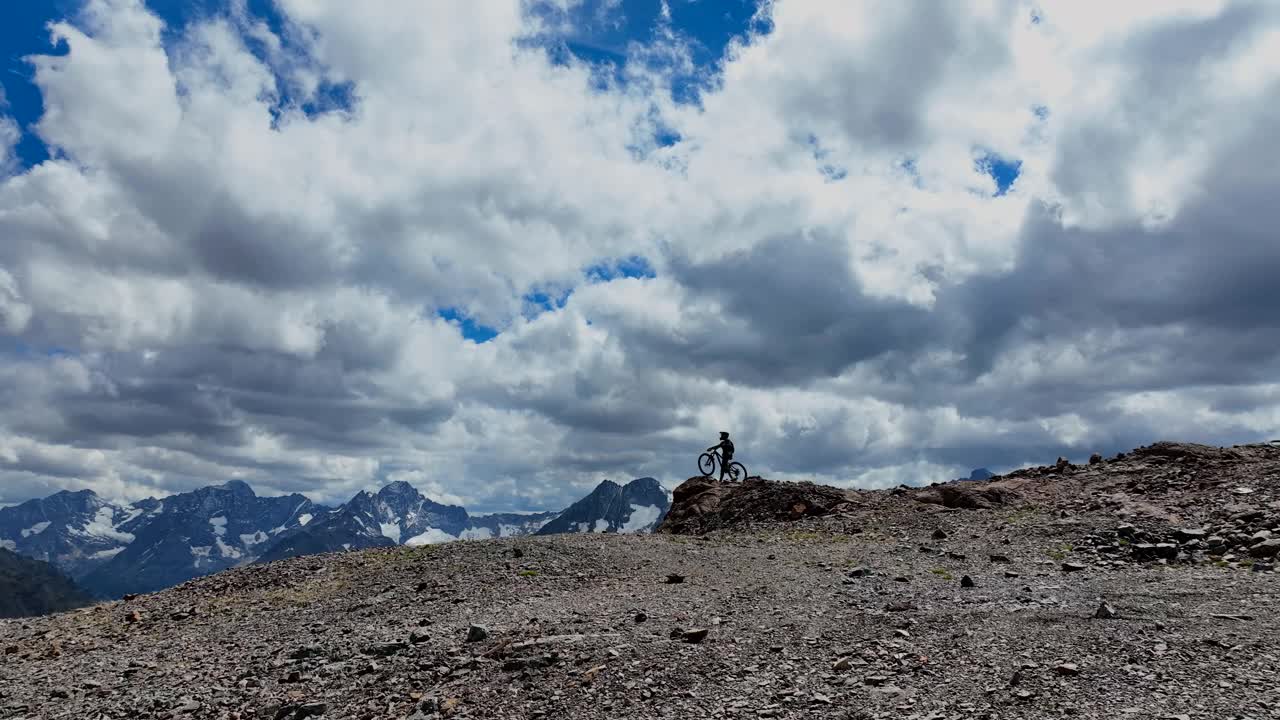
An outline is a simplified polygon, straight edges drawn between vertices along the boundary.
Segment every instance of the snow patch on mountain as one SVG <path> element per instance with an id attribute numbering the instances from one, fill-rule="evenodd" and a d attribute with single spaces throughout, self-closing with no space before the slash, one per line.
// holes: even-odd
<path id="1" fill-rule="evenodd" d="M 94 537 L 115 540 L 126 544 L 134 542 L 135 536 L 131 533 L 119 531 L 114 520 L 117 509 L 110 506 L 104 506 L 97 511 L 93 518 L 86 522 L 82 528 L 67 528 L 71 533 L 86 537 Z"/>
<path id="2" fill-rule="evenodd" d="M 15 542 L 11 540 L 4 539 L 0 539 L 0 548 L 2 548 L 11 551 L 16 551 L 17 547 Z"/>
<path id="3" fill-rule="evenodd" d="M 609 520 L 605 518 L 601 518 L 596 520 L 594 528 L 594 532 L 601 533 L 607 532 L 609 528 Z"/>
<path id="4" fill-rule="evenodd" d="M 243 557 L 243 553 L 238 549 L 225 543 L 220 533 L 215 539 L 215 543 L 220 553 L 221 557 L 231 559 L 239 559 Z M 225 528 L 222 530 L 225 532 Z"/>
<path id="5" fill-rule="evenodd" d="M 458 538 L 436 528 L 427 528 L 426 531 L 416 536 L 410 538 L 403 544 L 409 546 L 416 546 L 454 541 Z"/>
<path id="6" fill-rule="evenodd" d="M 126 549 L 126 546 L 120 546 L 118 547 L 99 551 L 92 553 L 89 557 L 93 560 L 108 560 L 114 557 Z"/>
<path id="7" fill-rule="evenodd" d="M 213 532 L 218 538 L 225 536 L 226 532 L 227 519 L 224 515 L 217 517 L 209 518 L 208 522 L 213 528 Z"/>
<path id="8" fill-rule="evenodd" d="M 631 513 L 625 524 L 618 529 L 618 533 L 640 533 L 650 531 L 659 520 L 663 511 L 657 506 L 631 504 Z"/>
<path id="9" fill-rule="evenodd" d="M 43 521 L 36 524 L 29 528 L 21 530 L 21 534 L 23 538 L 26 538 L 43 533 L 51 524 L 51 521 Z"/>
<path id="10" fill-rule="evenodd" d="M 463 540 L 479 540 L 490 539 L 494 536 L 492 531 L 486 527 L 471 527 L 463 531 L 459 538 Z"/>
<path id="11" fill-rule="evenodd" d="M 304 513 L 298 516 L 298 522 L 300 526 L 305 526 L 313 520 L 313 515 L 309 513 Z"/>
<path id="12" fill-rule="evenodd" d="M 130 505 L 119 509 L 126 514 L 124 517 L 114 523 L 115 527 L 120 527 L 129 523 L 143 514 L 144 509 Z M 162 503 L 156 510 L 160 510 L 164 507 Z M 154 510 L 151 515 L 160 514 Z"/>
<path id="13" fill-rule="evenodd" d="M 202 566 L 202 561 L 207 565 L 210 561 L 213 546 L 189 546 L 190 552 L 193 559 L 193 566 L 198 569 Z"/>
<path id="14" fill-rule="evenodd" d="M 262 531 L 258 531 L 251 534 L 241 534 L 239 537 L 241 542 L 244 546 L 249 547 L 266 542 L 269 538 L 268 534 Z"/>
<path id="15" fill-rule="evenodd" d="M 382 535 L 390 539 L 400 545 L 401 531 L 401 527 L 399 523 L 380 523 L 380 530 Z"/>

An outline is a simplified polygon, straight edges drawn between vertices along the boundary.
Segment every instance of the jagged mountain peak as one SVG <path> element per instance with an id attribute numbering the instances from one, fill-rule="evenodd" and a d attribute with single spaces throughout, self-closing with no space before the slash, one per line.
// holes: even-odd
<path id="1" fill-rule="evenodd" d="M 586 497 L 575 503 L 540 529 L 537 534 L 550 534 L 570 532 L 602 532 L 641 533 L 651 531 L 664 517 L 670 504 L 667 492 L 655 479 L 646 477 L 633 480 L 623 486 L 611 480 L 604 480 Z"/>
<path id="2" fill-rule="evenodd" d="M 256 497 L 256 493 L 250 485 L 242 480 L 236 479 L 232 479 L 219 486 L 219 489 L 238 495 L 243 495 L 252 497 Z"/>
<path id="3" fill-rule="evenodd" d="M 401 480 L 391 482 L 380 489 L 378 493 L 379 497 L 421 497 L 420 491 L 414 486 L 406 481 Z"/>
<path id="4" fill-rule="evenodd" d="M 650 477 L 637 478 L 631 481 L 624 486 L 623 490 L 657 490 L 665 493 L 666 489 L 656 478 Z"/>
<path id="5" fill-rule="evenodd" d="M 78 491 L 66 490 L 62 490 L 52 494 L 45 499 L 58 498 L 70 498 L 75 497 L 79 498 L 98 497 L 95 491 L 91 489 L 76 490 Z"/>

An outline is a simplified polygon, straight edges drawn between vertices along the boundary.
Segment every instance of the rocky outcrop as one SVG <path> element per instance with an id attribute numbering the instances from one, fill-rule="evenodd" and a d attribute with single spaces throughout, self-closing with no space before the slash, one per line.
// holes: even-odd
<path id="1" fill-rule="evenodd" d="M 854 492 L 807 482 L 780 482 L 754 477 L 740 483 L 722 483 L 711 477 L 692 477 L 674 490 L 671 508 L 657 532 L 663 533 L 700 535 L 714 530 L 743 529 L 755 524 L 794 521 L 809 517 L 820 517 L 851 510 L 857 506 L 858 498 Z"/>
<path id="2" fill-rule="evenodd" d="M 978 485 L 971 482 L 938 485 L 916 493 L 915 499 L 924 503 L 940 505 L 949 508 L 978 509 L 988 509 L 1013 503 L 1019 498 L 1018 492 L 997 486 Z"/>

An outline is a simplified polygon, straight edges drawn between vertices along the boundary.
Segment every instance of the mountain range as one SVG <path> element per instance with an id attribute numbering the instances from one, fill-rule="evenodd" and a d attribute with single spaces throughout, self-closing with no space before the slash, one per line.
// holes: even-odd
<path id="1" fill-rule="evenodd" d="M 232 567 L 318 553 L 466 540 L 568 532 L 649 532 L 660 523 L 670 504 L 668 492 L 653 478 L 640 478 L 624 486 L 606 480 L 585 497 L 561 512 L 470 514 L 461 506 L 436 503 L 405 482 L 393 482 L 375 493 L 363 491 L 336 509 L 319 505 L 300 495 L 259 497 L 248 484 L 237 480 L 167 497 L 124 504 L 108 502 L 90 490 L 65 491 L 0 510 L 0 549 L 48 563 L 94 596 L 113 599 L 127 594 L 152 592 Z"/>

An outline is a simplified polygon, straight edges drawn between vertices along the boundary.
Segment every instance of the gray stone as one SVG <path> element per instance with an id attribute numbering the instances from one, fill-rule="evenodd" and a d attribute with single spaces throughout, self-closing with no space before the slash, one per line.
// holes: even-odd
<path id="1" fill-rule="evenodd" d="M 682 640 L 687 643 L 694 644 L 698 644 L 704 641 L 709 636 L 709 629 L 705 628 L 696 628 L 682 631 Z"/>
<path id="2" fill-rule="evenodd" d="M 1249 548 L 1249 554 L 1254 557 L 1259 558 L 1270 558 L 1280 554 L 1280 538 L 1272 538 L 1253 545 Z"/>

